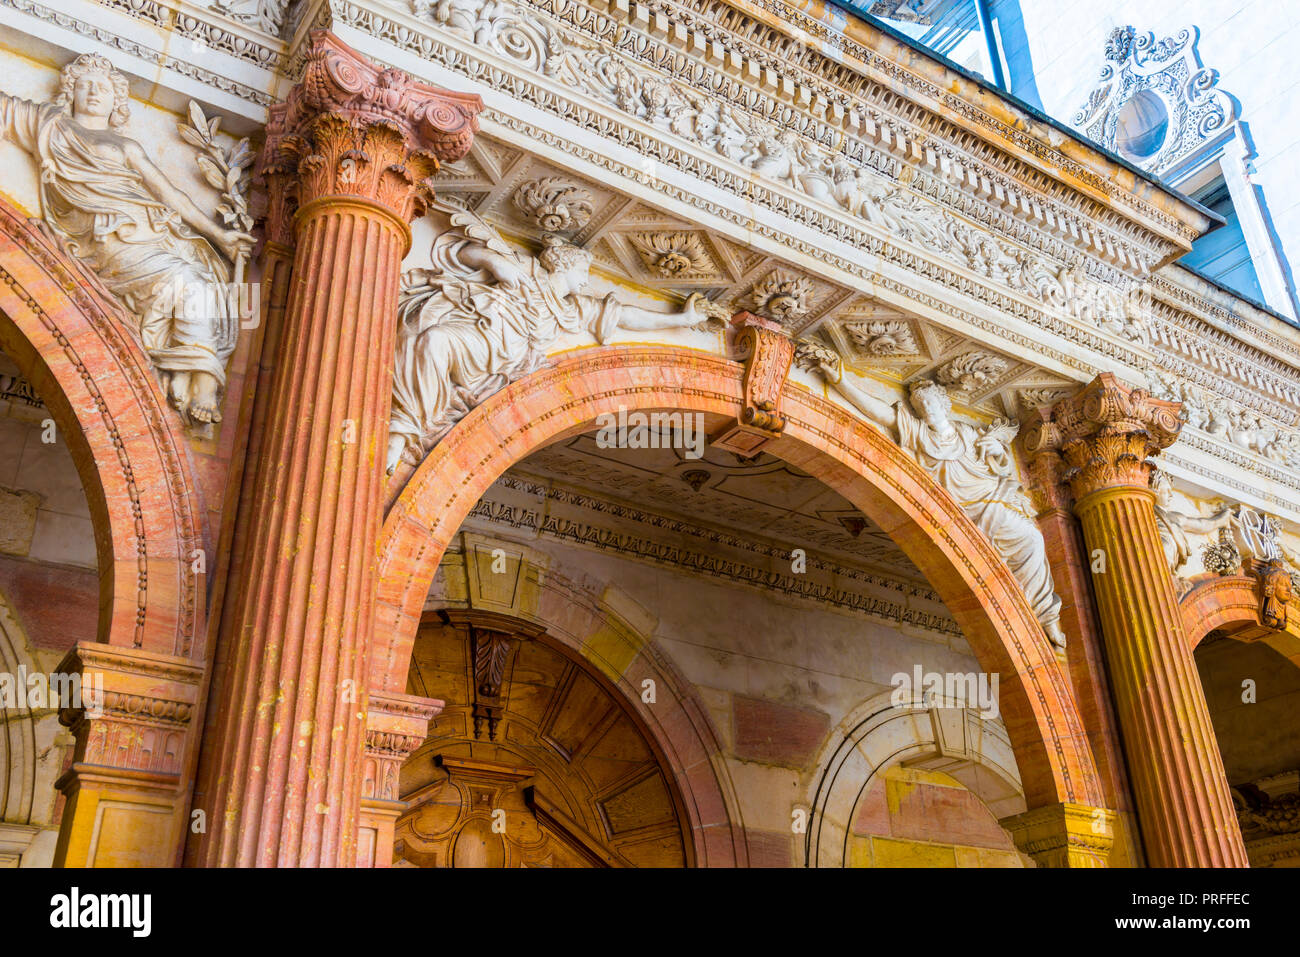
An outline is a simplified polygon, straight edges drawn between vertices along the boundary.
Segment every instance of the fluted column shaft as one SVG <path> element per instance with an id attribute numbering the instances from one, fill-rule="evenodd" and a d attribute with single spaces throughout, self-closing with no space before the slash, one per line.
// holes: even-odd
<path id="1" fill-rule="evenodd" d="M 1105 571 L 1093 577 L 1106 647 L 1110 675 L 1147 855 L 1154 866 L 1247 866 L 1247 860 L 1201 682 L 1184 631 L 1173 583 L 1167 569 L 1155 519 L 1152 494 L 1144 487 L 1121 486 L 1097 490 L 1075 504 L 1089 552 L 1099 550 L 1105 558 Z"/>
<path id="2" fill-rule="evenodd" d="M 270 468 L 254 499 L 254 530 L 240 630 L 251 656 L 239 690 L 243 705 L 231 784 L 237 796 L 224 810 L 228 821 L 234 811 L 240 823 L 222 836 L 221 863 L 248 866 L 349 864 L 353 861 L 361 782 L 355 758 L 363 746 L 367 642 L 373 610 L 373 572 L 393 351 L 394 324 L 373 319 L 396 315 L 398 268 L 410 239 L 405 224 L 388 211 L 362 200 L 327 196 L 301 210 L 280 376 L 267 417 L 273 428 L 262 449 Z"/>
<path id="3" fill-rule="evenodd" d="M 456 97 L 367 63 L 329 34 L 315 34 L 302 81 L 272 114 L 263 161 L 278 220 L 267 231 L 281 235 L 292 221 L 293 265 L 261 438 L 232 613 L 222 622 L 228 662 L 214 687 L 212 732 L 205 743 L 205 800 L 212 805 L 210 832 L 199 844 L 195 862 L 223 866 L 352 866 L 356 860 L 366 731 L 369 650 L 374 610 L 376 545 L 380 524 L 401 262 L 410 245 L 410 220 L 422 210 L 437 163 L 464 155 L 476 130 L 477 98 Z"/>
<path id="4" fill-rule="evenodd" d="M 1171 574 L 1166 566 L 1148 483 L 1153 457 L 1174 442 L 1181 427 L 1178 404 L 1154 399 L 1143 390 L 1129 388 L 1109 374 L 1103 374 L 1076 396 L 1037 413 L 1026 426 L 1023 446 L 1041 472 L 1057 471 L 1070 485 L 1085 541 L 1100 618 L 1110 680 L 1147 859 L 1155 867 L 1247 866 L 1247 859 L 1203 690 L 1185 632 Z"/>

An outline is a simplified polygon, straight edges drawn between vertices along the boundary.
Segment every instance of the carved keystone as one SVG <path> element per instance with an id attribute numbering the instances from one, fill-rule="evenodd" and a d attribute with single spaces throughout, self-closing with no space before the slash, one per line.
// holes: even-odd
<path id="1" fill-rule="evenodd" d="M 712 446 L 746 457 L 753 457 L 772 439 L 780 435 L 786 423 L 781 410 L 782 390 L 789 373 L 795 350 L 795 344 L 778 323 L 741 310 L 732 319 L 735 353 L 745 364 L 743 406 L 740 417 L 709 439 Z"/>

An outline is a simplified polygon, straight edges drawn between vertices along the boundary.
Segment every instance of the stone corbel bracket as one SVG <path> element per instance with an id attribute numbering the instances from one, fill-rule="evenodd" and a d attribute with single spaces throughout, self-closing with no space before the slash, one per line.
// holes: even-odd
<path id="1" fill-rule="evenodd" d="M 709 440 L 711 445 L 747 458 L 757 454 L 784 430 L 785 418 L 781 411 L 782 391 L 794 357 L 795 344 L 778 323 L 742 310 L 732 318 L 733 351 L 737 358 L 744 362 L 742 411 L 740 416 L 711 436 Z"/>

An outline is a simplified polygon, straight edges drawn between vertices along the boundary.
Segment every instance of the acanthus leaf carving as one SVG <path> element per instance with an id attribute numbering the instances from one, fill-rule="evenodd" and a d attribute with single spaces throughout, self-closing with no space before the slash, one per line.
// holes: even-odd
<path id="1" fill-rule="evenodd" d="M 1146 390 L 1128 387 L 1110 373 L 1103 373 L 1079 393 L 1051 407 L 1037 410 L 1025 426 L 1023 441 L 1026 453 L 1031 456 L 1044 453 L 1061 454 L 1066 466 L 1062 477 L 1069 482 L 1077 500 L 1096 490 L 1123 485 L 1147 488 L 1154 464 L 1150 459 L 1175 441 L 1182 427 L 1179 404 L 1154 398 Z"/>
<path id="2" fill-rule="evenodd" d="M 550 233 L 569 233 L 582 228 L 590 218 L 594 209 L 594 201 L 590 192 L 581 186 L 559 177 L 548 177 L 521 184 L 514 193 L 513 203 L 527 221 L 537 229 Z"/>
<path id="3" fill-rule="evenodd" d="M 954 358 L 940 366 L 936 373 L 936 377 L 940 384 L 969 393 L 992 384 L 1002 376 L 1010 366 L 1010 362 L 1003 357 L 980 351 L 971 351 Z"/>
<path id="4" fill-rule="evenodd" d="M 420 213 L 432 194 L 430 179 L 442 163 L 453 162 L 466 154 L 477 131 L 482 102 L 476 95 L 454 94 L 415 80 L 399 69 L 374 67 L 327 31 L 314 31 L 305 61 L 302 80 L 293 87 L 281 109 L 272 110 L 265 147 L 266 165 L 277 168 L 295 160 L 302 182 L 297 200 L 301 206 L 328 195 L 357 195 L 380 204 L 407 221 Z"/>

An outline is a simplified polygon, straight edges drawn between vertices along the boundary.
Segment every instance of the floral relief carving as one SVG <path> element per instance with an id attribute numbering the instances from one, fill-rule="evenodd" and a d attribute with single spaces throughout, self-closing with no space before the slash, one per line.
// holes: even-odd
<path id="1" fill-rule="evenodd" d="M 514 194 L 513 203 L 525 220 L 538 229 L 550 233 L 568 233 L 582 228 L 589 221 L 594 209 L 594 201 L 590 192 L 578 185 L 559 177 L 547 177 L 522 184 Z"/>
<path id="2" fill-rule="evenodd" d="M 935 376 L 941 384 L 969 393 L 994 383 L 1005 373 L 1010 366 L 1009 360 L 986 352 L 972 351 L 952 359 L 938 368 Z"/>
<path id="3" fill-rule="evenodd" d="M 756 283 L 748 295 L 755 313 L 783 323 L 798 319 L 808 313 L 812 305 L 812 284 L 809 279 L 780 270 L 776 270 Z"/>
<path id="4" fill-rule="evenodd" d="M 870 355 L 881 357 L 906 356 L 916 355 L 920 351 L 913 331 L 909 323 L 904 320 L 844 321 L 842 327 L 851 340 Z"/>
<path id="5" fill-rule="evenodd" d="M 641 233 L 629 236 L 629 240 L 651 269 L 664 278 L 680 278 L 712 271 L 713 263 L 700 235 L 696 233 L 677 231 L 675 232 Z"/>
<path id="6" fill-rule="evenodd" d="M 1048 259 L 999 239 L 953 215 L 934 202 L 884 178 L 845 156 L 724 102 L 627 62 L 604 47 L 569 33 L 521 6 L 501 0 L 461 0 L 436 4 L 416 2 L 415 12 L 531 70 L 754 171 L 760 176 L 846 210 L 908 242 L 920 244 L 990 279 L 1040 299 L 1056 268 Z"/>

